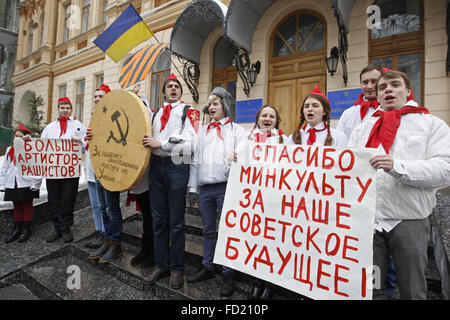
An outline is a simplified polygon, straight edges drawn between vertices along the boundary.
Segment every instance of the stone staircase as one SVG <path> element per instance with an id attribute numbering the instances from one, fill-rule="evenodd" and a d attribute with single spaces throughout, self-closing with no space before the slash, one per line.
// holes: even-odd
<path id="1" fill-rule="evenodd" d="M 183 288 L 176 290 L 169 288 L 169 278 L 163 279 L 152 285 L 146 280 L 151 269 L 137 268 L 130 265 L 130 259 L 139 252 L 142 227 L 142 215 L 136 211 L 134 205 L 125 207 L 126 192 L 121 194 L 122 211 L 124 220 L 123 229 L 123 256 L 111 263 L 104 265 L 86 259 L 91 251 L 83 246 L 93 235 L 93 218 L 86 189 L 79 193 L 73 229 L 74 242 L 67 245 L 60 239 L 52 243 L 46 243 L 45 239 L 53 229 L 45 203 L 36 208 L 36 216 L 32 238 L 25 243 L 4 244 L 4 239 L 12 226 L 12 212 L 0 212 L 0 300 L 172 300 L 246 300 L 251 290 L 252 277 L 238 272 L 235 278 L 236 291 L 232 297 L 224 299 L 220 295 L 221 277 L 220 269 L 216 269 L 216 275 L 214 279 L 194 284 L 185 283 Z M 201 219 L 196 208 L 186 207 L 186 274 L 193 273 L 201 263 L 202 251 L 202 234 Z M 429 288 L 429 300 L 442 300 L 442 288 L 439 274 L 434 263 L 434 249 L 430 247 L 429 254 L 431 258 L 427 272 Z M 273 300 L 308 300 L 308 299 L 283 288 L 275 286 Z M 75 274 L 73 270 L 79 271 L 80 287 L 74 289 L 71 280 Z"/>

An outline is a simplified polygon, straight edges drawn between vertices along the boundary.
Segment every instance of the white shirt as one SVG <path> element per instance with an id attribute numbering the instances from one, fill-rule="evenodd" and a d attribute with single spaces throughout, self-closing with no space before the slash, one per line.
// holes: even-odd
<path id="1" fill-rule="evenodd" d="M 17 187 L 20 188 L 31 187 L 39 191 L 42 180 L 42 178 L 38 177 L 22 177 L 18 175 L 18 171 L 17 167 L 10 159 L 8 155 L 9 151 L 12 147 L 8 147 L 5 154 L 5 158 L 3 164 L 0 174 L 0 190 L 5 190 L 5 188 L 11 189 L 15 189 L 15 181 L 17 181 Z"/>
<path id="2" fill-rule="evenodd" d="M 169 119 L 164 129 L 160 132 L 161 126 L 162 128 L 161 119 L 162 118 L 164 107 L 169 103 L 165 102 L 163 107 L 160 108 L 153 119 L 152 126 L 153 137 L 162 143 L 162 147 L 157 149 L 152 149 L 152 154 L 159 156 L 166 157 L 170 156 L 174 147 L 182 144 L 174 144 L 169 142 L 170 137 L 175 137 L 184 140 L 183 144 L 185 148 L 188 148 L 193 142 L 196 135 L 196 132 L 188 116 L 186 117 L 185 124 L 183 131 L 180 133 L 182 122 L 181 120 L 185 104 L 179 101 L 170 105 L 172 106 Z M 195 109 L 191 107 L 191 109 Z"/>
<path id="3" fill-rule="evenodd" d="M 236 149 L 237 144 L 242 140 L 246 138 L 247 132 L 243 127 L 233 122 L 225 124 L 229 118 L 225 117 L 219 121 L 221 124 L 221 133 L 223 140 L 218 136 L 217 128 L 214 126 L 210 126 L 210 131 L 206 133 L 208 126 L 203 126 L 200 132 L 197 136 L 197 142 L 192 163 L 190 165 L 190 175 L 188 184 L 189 192 L 196 192 L 199 186 L 210 184 L 221 183 L 227 181 L 230 168 L 228 158 L 232 151 Z"/>
<path id="4" fill-rule="evenodd" d="M 57 119 L 46 126 L 41 134 L 41 138 L 71 139 L 73 137 L 80 138 L 83 149 L 87 146 L 84 138 L 86 134 L 86 129 L 84 125 L 80 121 L 76 120 L 72 115 L 67 122 L 67 128 L 66 133 L 60 136 L 61 131 L 60 126 L 59 120 Z"/>
<path id="5" fill-rule="evenodd" d="M 280 135 L 279 134 L 279 130 L 275 128 L 271 130 L 271 136 L 266 138 L 265 144 L 278 144 Z M 251 130 L 249 136 L 248 134 L 248 139 L 256 142 L 256 135 L 257 133 L 261 134 L 261 132 L 259 128 L 254 128 L 256 129 Z M 281 134 L 283 142 L 281 143 L 286 144 L 292 144 L 292 142 L 286 135 L 282 134 Z"/>
<path id="6" fill-rule="evenodd" d="M 308 129 L 314 128 L 318 130 L 322 130 L 315 132 L 316 136 L 316 141 L 312 145 L 324 145 L 328 134 L 328 129 L 323 130 L 325 127 L 325 122 L 322 121 L 317 125 L 313 128 L 309 123 L 305 128 L 300 130 L 301 136 L 302 145 L 306 145 L 310 134 Z M 332 146 L 346 146 L 347 142 L 347 138 L 344 133 L 333 128 L 330 128 L 330 132 L 332 137 Z M 294 144 L 293 138 L 293 134 L 290 134 L 289 140 Z"/>
<path id="7" fill-rule="evenodd" d="M 450 129 L 444 121 L 430 114 L 404 114 L 401 118 L 401 122 L 394 141 L 389 153 L 394 160 L 394 168 L 388 173 L 381 169 L 377 171 L 376 224 L 376 230 L 384 230 L 388 232 L 402 220 L 417 219 L 424 219 L 430 215 L 436 203 L 435 193 L 439 189 L 450 185 Z M 379 118 L 375 117 L 370 117 L 355 129 L 350 138 L 348 146 L 354 146 L 365 147 L 373 126 Z M 409 101 L 406 105 L 418 107 L 417 102 Z M 382 154 L 386 154 L 381 144 L 377 149 Z"/>
<path id="8" fill-rule="evenodd" d="M 367 112 L 366 116 L 361 121 L 360 109 L 361 111 L 361 105 L 354 105 L 343 112 L 340 118 L 336 129 L 346 134 L 347 142 L 351 135 L 351 134 L 356 127 L 360 124 L 365 121 L 372 116 L 375 112 L 377 108 L 370 107 Z M 367 101 L 367 100 L 364 96 L 364 100 Z"/>

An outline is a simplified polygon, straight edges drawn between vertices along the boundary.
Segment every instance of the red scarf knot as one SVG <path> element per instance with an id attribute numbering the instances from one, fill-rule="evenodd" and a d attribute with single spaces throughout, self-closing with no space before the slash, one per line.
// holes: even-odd
<path id="1" fill-rule="evenodd" d="M 67 123 L 69 119 L 69 117 L 60 117 L 58 118 L 60 125 L 60 137 L 66 133 L 67 129 Z"/>
<path id="2" fill-rule="evenodd" d="M 309 132 L 309 136 L 307 141 L 307 145 L 313 145 L 316 141 L 316 132 L 320 132 L 326 130 L 327 128 L 327 126 L 324 122 L 324 128 L 319 130 L 314 128 L 311 128 L 307 131 Z"/>
<path id="3" fill-rule="evenodd" d="M 165 106 L 164 105 L 163 114 L 161 117 L 161 127 L 160 131 L 161 133 L 164 129 L 169 120 L 170 116 L 170 113 L 172 108 L 171 104 L 169 104 Z"/>
<path id="4" fill-rule="evenodd" d="M 220 139 L 224 140 L 222 135 L 221 132 L 221 123 L 218 121 L 214 121 L 209 124 L 207 128 L 206 133 L 207 134 L 209 133 L 212 126 L 215 126 L 217 131 L 217 134 Z M 225 125 L 232 122 L 231 121 L 230 119 L 229 119 L 222 125 Z"/>
<path id="5" fill-rule="evenodd" d="M 374 125 L 370 133 L 368 141 L 365 147 L 373 148 L 377 148 L 381 143 L 387 155 L 388 154 L 395 140 L 396 134 L 401 122 L 401 116 L 405 114 L 412 113 L 422 113 L 427 114 L 429 113 L 428 109 L 420 106 L 416 107 L 412 106 L 405 106 L 399 109 L 387 112 L 379 110 L 373 114 L 373 117 L 380 117 Z"/>
<path id="6" fill-rule="evenodd" d="M 353 103 L 355 103 L 355 105 L 360 105 L 360 116 L 362 121 L 365 117 L 367 113 L 370 108 L 371 107 L 375 109 L 377 109 L 378 108 L 380 104 L 377 99 L 366 101 L 362 98 L 364 98 L 364 94 L 360 94 L 359 99 Z"/>

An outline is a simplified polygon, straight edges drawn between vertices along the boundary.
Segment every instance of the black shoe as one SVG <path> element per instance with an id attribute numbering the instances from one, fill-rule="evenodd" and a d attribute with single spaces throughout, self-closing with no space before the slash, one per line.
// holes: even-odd
<path id="1" fill-rule="evenodd" d="M 9 243 L 14 241 L 20 237 L 22 229 L 22 222 L 15 222 L 14 225 L 14 230 L 12 234 L 7 238 L 5 239 L 5 243 Z"/>
<path id="2" fill-rule="evenodd" d="M 214 271 L 211 271 L 203 267 L 200 271 L 194 274 L 187 277 L 187 282 L 190 283 L 194 283 L 210 279 L 214 278 Z"/>
<path id="3" fill-rule="evenodd" d="M 99 248 L 103 243 L 103 233 L 100 231 L 95 231 L 93 237 L 90 242 L 89 242 L 84 245 L 86 248 L 95 249 Z"/>
<path id="4" fill-rule="evenodd" d="M 223 297 L 229 297 L 234 294 L 235 288 L 233 279 L 232 274 L 224 274 L 223 277 L 223 282 L 222 286 L 220 290 L 220 295 Z"/>
<path id="5" fill-rule="evenodd" d="M 152 284 L 161 279 L 170 275 L 170 272 L 167 270 L 161 270 L 156 267 L 155 267 L 151 273 L 148 278 L 149 283 Z"/>
<path id="6" fill-rule="evenodd" d="M 120 241 L 112 241 L 110 246 L 107 252 L 99 259 L 99 263 L 107 263 L 111 262 L 116 259 L 122 256 L 121 244 Z"/>
<path id="7" fill-rule="evenodd" d="M 18 241 L 19 242 L 23 242 L 27 241 L 30 237 L 32 233 L 31 230 L 31 221 L 26 221 L 24 222 L 23 223 L 23 228 L 22 233 L 19 238 Z"/>
<path id="8" fill-rule="evenodd" d="M 62 236 L 64 243 L 69 243 L 73 241 L 73 237 L 71 232 L 70 230 L 68 231 L 64 231 L 62 232 Z"/>
<path id="9" fill-rule="evenodd" d="M 91 260 L 100 258 L 101 257 L 108 251 L 110 246 L 111 246 L 111 240 L 107 239 L 104 239 L 102 246 L 93 252 L 92 252 L 88 258 L 89 259 Z"/>
<path id="10" fill-rule="evenodd" d="M 175 289 L 179 289 L 183 287 L 184 283 L 184 273 L 182 272 L 172 272 L 170 278 L 170 288 Z"/>
<path id="11" fill-rule="evenodd" d="M 55 241 L 61 237 L 61 233 L 56 230 L 55 229 L 46 240 L 46 242 L 50 243 Z"/>

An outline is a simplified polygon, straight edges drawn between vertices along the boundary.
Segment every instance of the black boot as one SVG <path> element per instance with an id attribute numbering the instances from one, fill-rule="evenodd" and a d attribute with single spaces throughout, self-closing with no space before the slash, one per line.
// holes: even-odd
<path id="1" fill-rule="evenodd" d="M 103 256 L 109 249 L 111 245 L 111 240 L 107 239 L 104 239 L 102 246 L 93 252 L 92 252 L 88 258 L 88 259 L 92 260 L 97 259 Z"/>
<path id="2" fill-rule="evenodd" d="M 99 263 L 107 263 L 111 262 L 117 258 L 121 256 L 122 256 L 121 243 L 120 241 L 111 241 L 111 245 L 106 253 L 99 259 Z"/>
<path id="3" fill-rule="evenodd" d="M 18 240 L 18 242 L 23 242 L 27 241 L 30 237 L 32 233 L 31 230 L 32 221 L 24 221 L 22 225 L 22 229 L 23 229 L 21 234 Z"/>
<path id="4" fill-rule="evenodd" d="M 144 235 L 142 237 L 141 248 L 140 252 L 135 256 L 131 259 L 130 264 L 133 266 L 141 266 L 147 268 L 154 266 L 154 251 L 152 237 L 151 237 Z"/>
<path id="5" fill-rule="evenodd" d="M 223 297 L 229 297 L 234 294 L 235 288 L 233 279 L 233 275 L 229 273 L 225 273 L 227 274 L 223 274 L 223 281 L 222 286 L 220 290 L 220 295 Z"/>
<path id="6" fill-rule="evenodd" d="M 5 239 L 5 243 L 9 243 L 14 241 L 20 237 L 22 229 L 22 222 L 14 222 L 14 230 L 12 234 L 7 238 Z"/>

